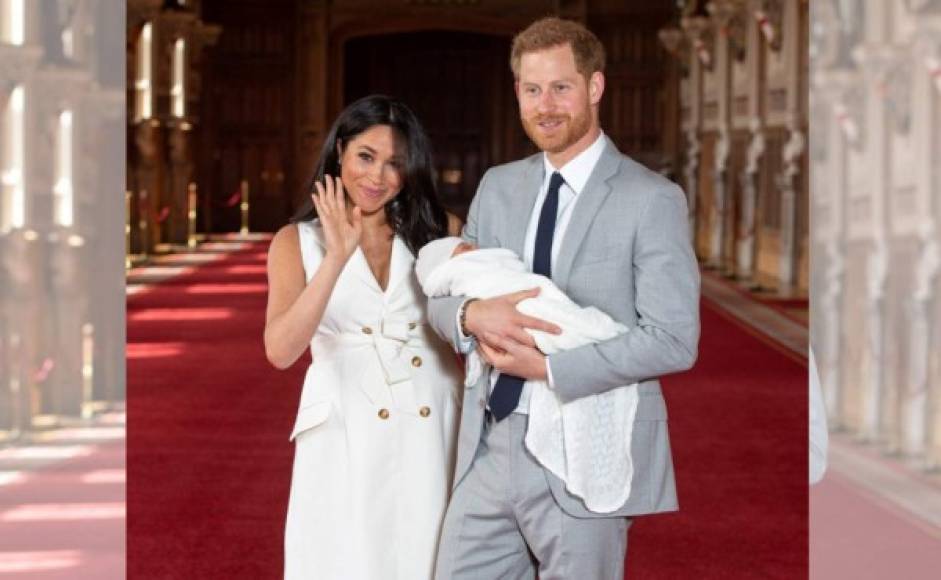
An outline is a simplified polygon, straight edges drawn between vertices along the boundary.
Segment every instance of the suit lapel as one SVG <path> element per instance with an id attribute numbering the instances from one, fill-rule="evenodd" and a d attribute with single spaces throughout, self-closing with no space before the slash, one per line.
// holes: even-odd
<path id="1" fill-rule="evenodd" d="M 620 155 L 614 144 L 606 137 L 606 146 L 583 190 L 575 200 L 576 204 L 562 240 L 553 270 L 553 280 L 564 289 L 569 277 L 574 260 L 583 241 L 590 229 L 595 216 L 610 193 L 612 188 L 606 182 L 619 171 Z"/>
<path id="2" fill-rule="evenodd" d="M 529 158 L 525 171 L 516 187 L 516 191 L 511 191 L 506 215 L 511 221 L 520 220 L 515 223 L 510 223 L 509 227 L 505 230 L 507 239 L 501 241 L 501 247 L 513 250 L 521 259 L 524 255 L 524 248 L 526 232 L 538 194 L 543 182 L 545 172 L 542 154 L 538 154 Z"/>

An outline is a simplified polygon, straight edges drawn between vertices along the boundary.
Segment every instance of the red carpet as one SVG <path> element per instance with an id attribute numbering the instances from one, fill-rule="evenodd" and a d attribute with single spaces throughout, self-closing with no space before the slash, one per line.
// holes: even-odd
<path id="1" fill-rule="evenodd" d="M 287 372 L 274 371 L 265 360 L 262 343 L 265 298 L 264 243 L 157 286 L 152 291 L 129 298 L 128 309 L 128 577 L 132 579 L 280 579 L 282 568 L 282 536 L 293 448 L 288 439 L 307 357 Z M 637 520 L 631 533 L 629 579 L 657 579 L 806 578 L 807 554 L 807 511 L 806 368 L 704 304 L 700 359 L 693 372 L 667 379 L 666 388 L 682 512 Z"/>

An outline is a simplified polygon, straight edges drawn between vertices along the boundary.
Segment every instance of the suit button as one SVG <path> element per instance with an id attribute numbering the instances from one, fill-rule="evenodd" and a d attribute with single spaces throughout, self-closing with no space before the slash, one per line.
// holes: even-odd
<path id="1" fill-rule="evenodd" d="M 384 408 L 383 408 L 379 410 L 378 415 L 379 418 L 385 420 L 389 418 L 390 414 L 389 410 Z"/>
<path id="2" fill-rule="evenodd" d="M 413 330 L 417 327 L 417 323 L 413 322 L 410 322 L 408 326 L 409 330 Z"/>
<path id="3" fill-rule="evenodd" d="M 373 331 L 372 330 L 370 327 L 366 326 L 362 328 L 362 332 L 367 335 L 371 335 Z"/>
<path id="4" fill-rule="evenodd" d="M 427 406 L 422 406 L 419 410 L 419 414 L 423 417 L 428 417 L 431 413 L 431 409 Z"/>
<path id="5" fill-rule="evenodd" d="M 414 356 L 411 360 L 411 362 L 412 366 L 416 367 L 420 367 L 422 364 L 422 359 L 418 356 Z"/>

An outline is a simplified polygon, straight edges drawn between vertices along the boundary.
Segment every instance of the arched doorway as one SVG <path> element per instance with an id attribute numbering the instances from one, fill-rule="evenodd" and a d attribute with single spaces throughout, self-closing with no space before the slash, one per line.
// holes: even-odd
<path id="1" fill-rule="evenodd" d="M 535 150 L 521 129 L 513 88 L 513 79 L 508 64 L 510 37 L 470 32 L 443 31 L 394 32 L 393 33 L 351 38 L 343 44 L 342 100 L 343 106 L 367 94 L 382 93 L 398 96 L 411 107 L 424 125 L 432 141 L 439 188 L 443 203 L 451 210 L 464 217 L 480 178 L 489 166 L 519 158 Z"/>

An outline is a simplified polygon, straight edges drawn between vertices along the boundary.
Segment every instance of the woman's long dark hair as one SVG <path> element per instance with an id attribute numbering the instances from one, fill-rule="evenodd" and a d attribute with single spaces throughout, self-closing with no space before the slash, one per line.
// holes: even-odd
<path id="1" fill-rule="evenodd" d="M 384 95 L 371 95 L 355 101 L 343 111 L 333 125 L 323 145 L 319 160 L 313 175 L 306 185 L 304 204 L 298 209 L 291 222 L 308 221 L 317 216 L 310 196 L 316 182 L 323 182 L 325 174 L 337 176 L 340 172 L 337 143 L 344 147 L 359 134 L 376 125 L 386 125 L 392 127 L 406 143 L 407 159 L 403 175 L 403 187 L 397 196 L 385 206 L 386 217 L 395 234 L 399 235 L 415 255 L 424 244 L 447 235 L 447 216 L 437 197 L 437 193 L 432 174 L 432 159 L 429 139 L 414 113 L 402 102 Z"/>

